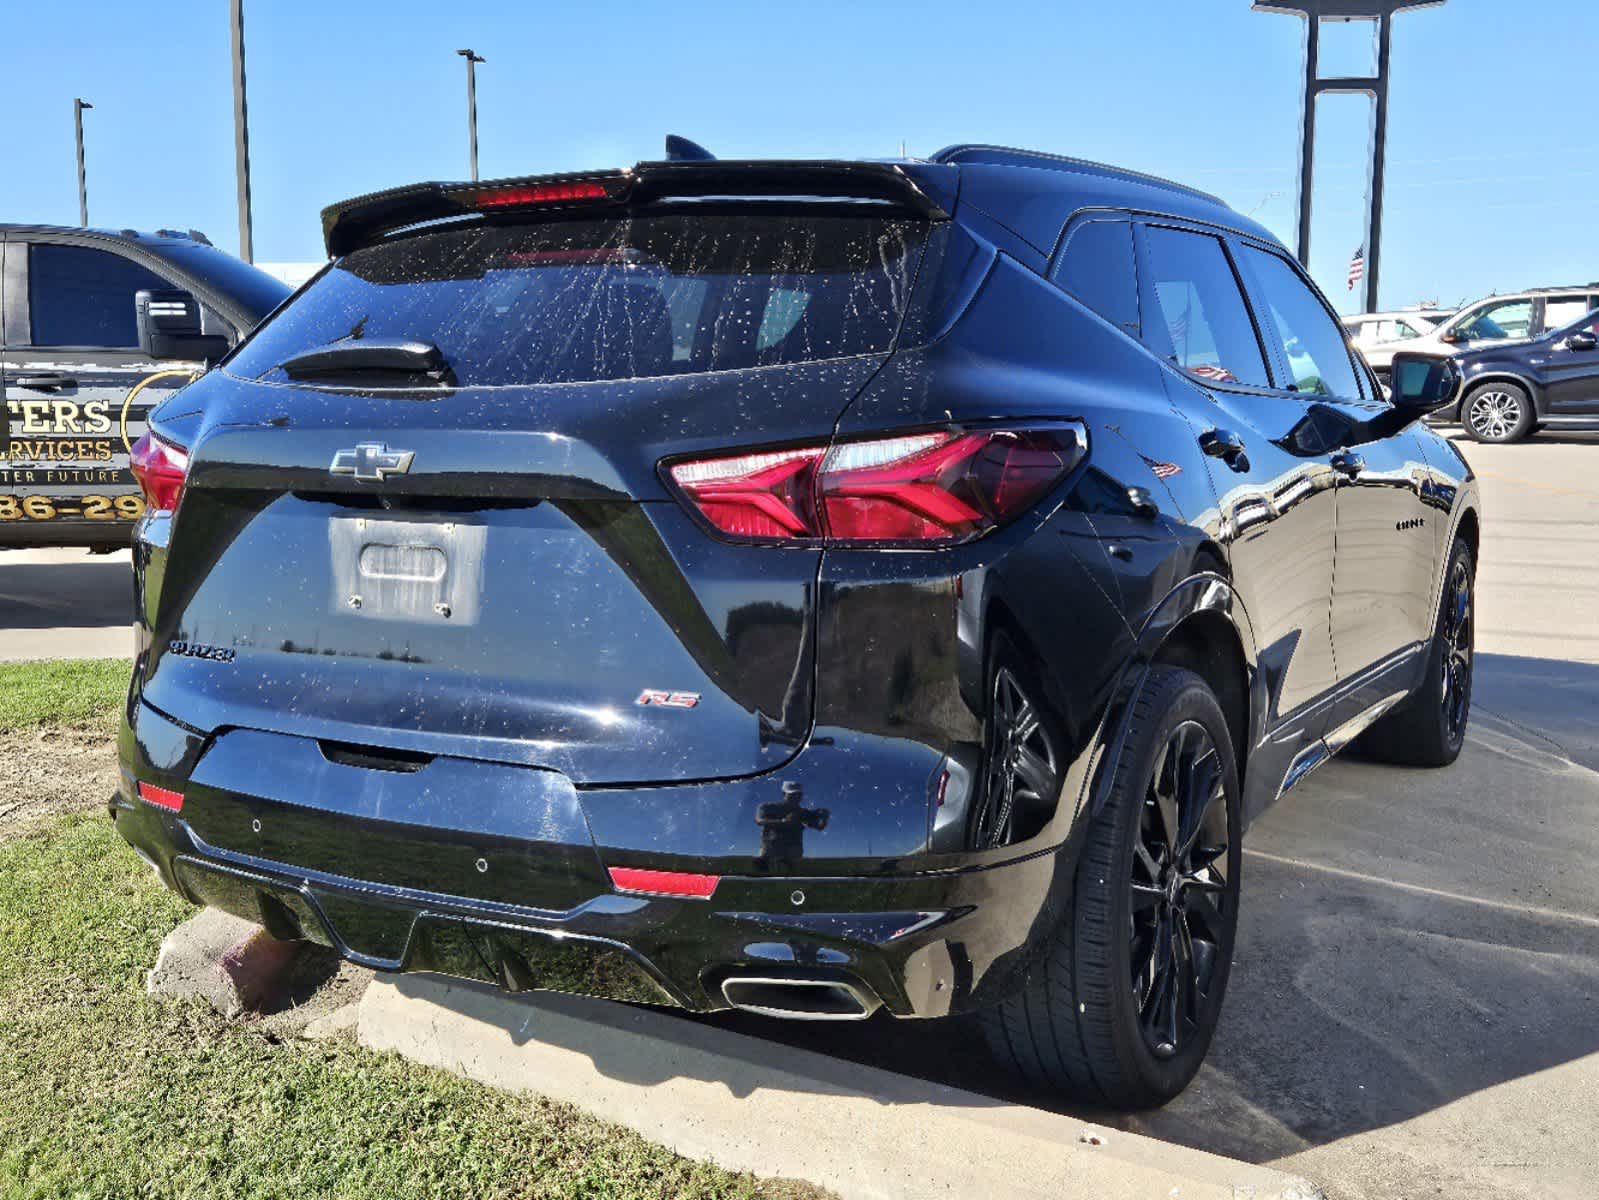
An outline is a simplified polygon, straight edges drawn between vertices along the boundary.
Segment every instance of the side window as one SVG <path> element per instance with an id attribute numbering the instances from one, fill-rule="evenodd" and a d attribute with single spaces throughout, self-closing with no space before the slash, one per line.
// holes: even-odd
<path id="1" fill-rule="evenodd" d="M 1546 299 L 1544 325 L 1545 330 L 1559 329 L 1576 321 L 1584 315 L 1589 309 L 1586 296 L 1551 296 Z"/>
<path id="2" fill-rule="evenodd" d="M 1143 323 L 1143 340 L 1155 351 L 1191 373 L 1210 380 L 1267 387 L 1268 376 L 1260 344 L 1233 269 L 1221 242 L 1216 237 L 1150 225 L 1144 229 L 1148 278 L 1144 283 L 1147 316 Z"/>
<path id="3" fill-rule="evenodd" d="M 1130 223 L 1118 220 L 1093 220 L 1072 231 L 1052 277 L 1057 285 L 1110 322 L 1138 337 L 1140 331 L 1136 272 Z"/>
<path id="4" fill-rule="evenodd" d="M 1419 331 L 1407 322 L 1400 320 L 1395 322 L 1395 338 L 1401 340 L 1407 340 L 1419 336 Z"/>
<path id="5" fill-rule="evenodd" d="M 169 282 L 142 266 L 110 251 L 74 245 L 37 244 L 30 246 L 28 286 L 32 344 L 36 346 L 76 346 L 136 349 L 138 344 L 134 300 L 137 290 L 170 288 Z"/>
<path id="6" fill-rule="evenodd" d="M 1245 246 L 1243 252 L 1258 281 L 1266 307 L 1271 313 L 1289 371 L 1289 384 L 1301 394 L 1350 398 L 1360 397 L 1363 393 L 1341 329 L 1318 296 L 1285 258 L 1253 246 Z"/>
<path id="7" fill-rule="evenodd" d="M 1487 305 L 1477 310 L 1458 327 L 1456 332 L 1469 339 L 1490 339 L 1523 338 L 1529 336 L 1532 320 L 1532 302 L 1528 300 L 1513 300 Z"/>

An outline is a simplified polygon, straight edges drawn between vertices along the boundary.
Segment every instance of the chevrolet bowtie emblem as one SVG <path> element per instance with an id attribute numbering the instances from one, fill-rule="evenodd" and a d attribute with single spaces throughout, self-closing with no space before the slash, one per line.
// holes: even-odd
<path id="1" fill-rule="evenodd" d="M 358 481 L 381 482 L 387 475 L 407 473 L 415 454 L 410 451 L 391 451 L 382 443 L 366 442 L 349 449 L 336 451 L 329 469 L 333 475 L 353 475 Z"/>

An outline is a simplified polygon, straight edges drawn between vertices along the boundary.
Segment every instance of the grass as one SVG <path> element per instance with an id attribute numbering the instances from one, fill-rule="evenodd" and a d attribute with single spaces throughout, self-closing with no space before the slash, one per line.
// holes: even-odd
<path id="1" fill-rule="evenodd" d="M 121 659 L 55 660 L 0 664 L 0 733 L 49 725 L 113 729 L 129 681 L 131 662 Z"/>
<path id="2" fill-rule="evenodd" d="M 283 1042 L 246 1024 L 226 1022 L 201 1004 L 152 1000 L 141 985 L 163 935 L 193 911 L 159 885 L 102 818 L 69 816 L 0 846 L 0 1197 L 350 1197 L 736 1198 L 816 1195 L 803 1185 L 763 1182 L 690 1161 L 566 1106 L 500 1093 L 457 1077 L 363 1050 L 352 1041 Z M 108 664 L 92 664 L 76 679 L 100 699 L 62 700 L 71 673 L 51 674 L 30 692 L 60 712 L 93 715 L 114 689 Z"/>

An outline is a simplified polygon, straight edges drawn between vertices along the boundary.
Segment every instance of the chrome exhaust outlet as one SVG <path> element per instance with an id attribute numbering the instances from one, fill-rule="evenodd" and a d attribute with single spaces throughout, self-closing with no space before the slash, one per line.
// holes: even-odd
<path id="1" fill-rule="evenodd" d="M 853 1021 L 866 1019 L 881 1005 L 880 1000 L 859 985 L 838 980 L 733 976 L 724 980 L 721 986 L 723 996 L 732 1008 L 767 1016 L 799 1020 Z"/>

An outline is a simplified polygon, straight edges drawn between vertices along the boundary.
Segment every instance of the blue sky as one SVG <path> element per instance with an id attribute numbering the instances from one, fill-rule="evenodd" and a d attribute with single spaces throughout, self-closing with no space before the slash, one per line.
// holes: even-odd
<path id="1" fill-rule="evenodd" d="M 714 0 L 438 4 L 422 0 L 246 0 L 256 259 L 299 262 L 321 257 L 319 208 L 344 196 L 420 179 L 466 177 L 463 63 L 452 51 L 468 44 L 489 59 L 478 71 L 481 167 L 485 177 L 625 164 L 659 155 L 662 134 L 680 131 L 726 156 L 893 156 L 902 142 L 921 155 L 957 141 L 993 141 L 1094 158 L 1170 176 L 1212 190 L 1292 242 L 1302 29 L 1298 19 L 1250 12 L 1248 0 L 834 2 L 770 6 Z M 1530 285 L 1599 280 L 1599 238 L 1594 229 L 1599 153 L 1584 95 L 1595 48 L 1592 0 L 1453 0 L 1396 20 L 1382 303 L 1388 307 L 1434 298 L 1448 304 Z M 237 249 L 226 0 L 167 0 L 157 7 L 104 0 L 9 1 L 0 106 L 8 115 L 0 220 L 76 222 L 71 100 L 79 94 L 96 106 L 85 115 L 91 222 L 110 226 L 202 228 L 222 247 Z M 1369 102 L 1336 96 L 1322 101 L 1312 271 L 1340 308 L 1358 308 L 1343 275 L 1362 236 Z M 1370 55 L 1370 35 L 1349 26 L 1328 45 L 1333 71 L 1357 70 Z"/>

